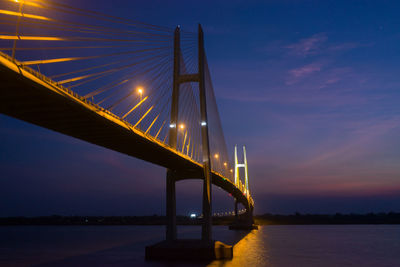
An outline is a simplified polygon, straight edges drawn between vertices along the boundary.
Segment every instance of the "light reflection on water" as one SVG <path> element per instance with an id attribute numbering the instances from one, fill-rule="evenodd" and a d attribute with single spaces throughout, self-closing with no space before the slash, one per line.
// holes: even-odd
<path id="1" fill-rule="evenodd" d="M 227 261 L 214 261 L 208 265 L 213 267 L 226 266 L 237 266 L 241 267 L 250 266 L 270 266 L 269 257 L 269 252 L 268 243 L 266 239 L 268 236 L 264 232 L 265 228 L 260 226 L 259 230 L 254 230 L 249 233 L 234 246 L 234 256 L 233 260 Z"/>
<path id="2" fill-rule="evenodd" d="M 225 262 L 218 261 L 212 262 L 209 266 L 239 267 L 250 266 L 264 266 L 269 267 L 294 266 L 298 267 L 307 266 L 322 266 L 326 267 L 335 266 L 386 266 L 395 267 L 400 266 L 400 225 L 306 225 L 302 226 L 296 225 L 291 226 L 263 226 L 257 231 L 253 231 L 240 241 L 234 248 L 234 260 Z"/>
<path id="3" fill-rule="evenodd" d="M 262 226 L 259 230 L 248 233 L 240 231 L 231 231 L 223 226 L 214 227 L 214 238 L 228 244 L 237 243 L 234 248 L 234 259 L 230 261 L 218 261 L 198 263 L 178 262 L 171 263 L 159 262 L 145 262 L 144 257 L 144 247 L 155 243 L 164 238 L 164 227 L 158 226 L 20 226 L 0 227 L 0 266 L 134 266 L 227 266 L 243 267 L 250 266 L 380 266 L 400 266 L 400 226 L 394 225 L 352 225 L 326 226 L 310 225 L 308 226 Z M 179 238 L 198 238 L 200 234 L 200 227 L 179 227 Z"/>

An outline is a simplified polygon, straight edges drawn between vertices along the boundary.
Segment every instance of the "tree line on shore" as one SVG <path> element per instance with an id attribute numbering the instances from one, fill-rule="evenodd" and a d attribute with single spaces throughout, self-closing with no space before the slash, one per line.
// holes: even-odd
<path id="1" fill-rule="evenodd" d="M 385 213 L 377 213 L 357 214 L 353 213 L 349 214 L 343 214 L 339 213 L 333 214 L 302 214 L 297 212 L 294 214 L 288 215 L 266 214 L 259 216 L 255 216 L 256 223 L 263 225 L 274 225 L 297 224 L 364 224 L 400 224 L 400 213 L 391 212 Z"/>
<path id="2" fill-rule="evenodd" d="M 285 225 L 324 224 L 400 224 L 400 213 L 392 212 L 387 213 L 347 214 L 335 213 L 337 214 L 305 214 L 297 213 L 288 215 L 272 214 L 266 213 L 266 214 L 254 216 L 255 222 L 260 225 Z M 50 216 L 30 217 L 0 217 L 0 225 L 166 225 L 166 217 L 157 215 L 149 216 L 69 216 L 54 215 Z M 177 216 L 177 223 L 181 225 L 197 225 L 201 223 L 202 218 L 191 218 L 188 216 Z M 234 222 L 236 217 L 232 216 L 213 217 L 213 224 L 218 225 L 228 225 Z M 246 215 L 240 215 L 239 219 L 244 217 Z"/>

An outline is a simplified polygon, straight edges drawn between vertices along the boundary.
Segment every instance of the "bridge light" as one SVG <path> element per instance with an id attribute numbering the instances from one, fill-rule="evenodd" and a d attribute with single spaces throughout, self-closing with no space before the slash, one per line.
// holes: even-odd
<path id="1" fill-rule="evenodd" d="M 208 124 L 204 121 L 202 121 L 201 124 L 201 126 L 206 126 Z"/>
<path id="2" fill-rule="evenodd" d="M 219 154 L 215 154 L 214 156 L 217 160 L 219 158 Z"/>
<path id="3" fill-rule="evenodd" d="M 198 216 L 194 213 L 191 213 L 190 216 L 190 218 L 194 219 L 195 218 Z"/>
<path id="4" fill-rule="evenodd" d="M 171 128 L 175 128 L 176 126 L 177 125 L 173 123 L 168 126 Z"/>
<path id="5" fill-rule="evenodd" d="M 233 169 L 230 169 L 230 172 L 233 173 Z"/>
<path id="6" fill-rule="evenodd" d="M 227 162 L 225 162 L 223 163 L 226 168 L 227 166 Z"/>
<path id="7" fill-rule="evenodd" d="M 137 90 L 140 96 L 140 102 L 142 102 L 142 98 L 144 90 L 143 87 L 139 86 L 138 88 L 137 86 Z M 143 116 L 142 115 L 142 106 L 139 106 L 139 117 Z"/>
<path id="8" fill-rule="evenodd" d="M 179 127 L 182 131 L 185 127 L 185 124 L 181 123 L 179 126 Z"/>

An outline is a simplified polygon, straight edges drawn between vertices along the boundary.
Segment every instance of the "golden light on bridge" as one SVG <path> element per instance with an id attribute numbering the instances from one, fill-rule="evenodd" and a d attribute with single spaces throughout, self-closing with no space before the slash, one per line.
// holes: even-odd
<path id="1" fill-rule="evenodd" d="M 227 162 L 225 162 L 223 163 L 226 168 L 227 166 Z"/>
<path id="2" fill-rule="evenodd" d="M 141 103 L 143 99 L 143 94 L 144 90 L 143 87 L 139 86 L 137 88 L 137 92 L 139 93 L 140 97 L 140 102 L 138 103 Z M 142 107 L 140 104 L 139 109 L 139 117 L 143 116 L 142 115 Z"/>
<path id="3" fill-rule="evenodd" d="M 179 127 L 181 130 L 185 129 L 185 124 L 181 123 L 179 126 Z"/>
<path id="4" fill-rule="evenodd" d="M 219 158 L 219 154 L 218 153 L 213 156 L 217 159 Z"/>

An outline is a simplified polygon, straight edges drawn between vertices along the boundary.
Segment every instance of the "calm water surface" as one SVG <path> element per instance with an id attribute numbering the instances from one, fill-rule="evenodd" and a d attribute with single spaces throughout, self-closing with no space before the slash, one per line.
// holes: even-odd
<path id="1" fill-rule="evenodd" d="M 263 226 L 257 231 L 247 232 L 229 231 L 226 226 L 213 227 L 215 239 L 231 244 L 236 244 L 234 248 L 234 259 L 230 261 L 217 261 L 192 264 L 185 262 L 181 263 L 177 262 L 171 263 L 149 262 L 144 261 L 144 246 L 159 242 L 164 236 L 164 227 L 156 226 L 12 226 L 0 227 L 0 266 L 189 266 L 291 266 L 400 266 L 400 226 L 394 225 L 379 225 L 319 226 Z M 200 227 L 182 226 L 179 230 L 179 238 L 198 238 L 200 234 Z"/>

